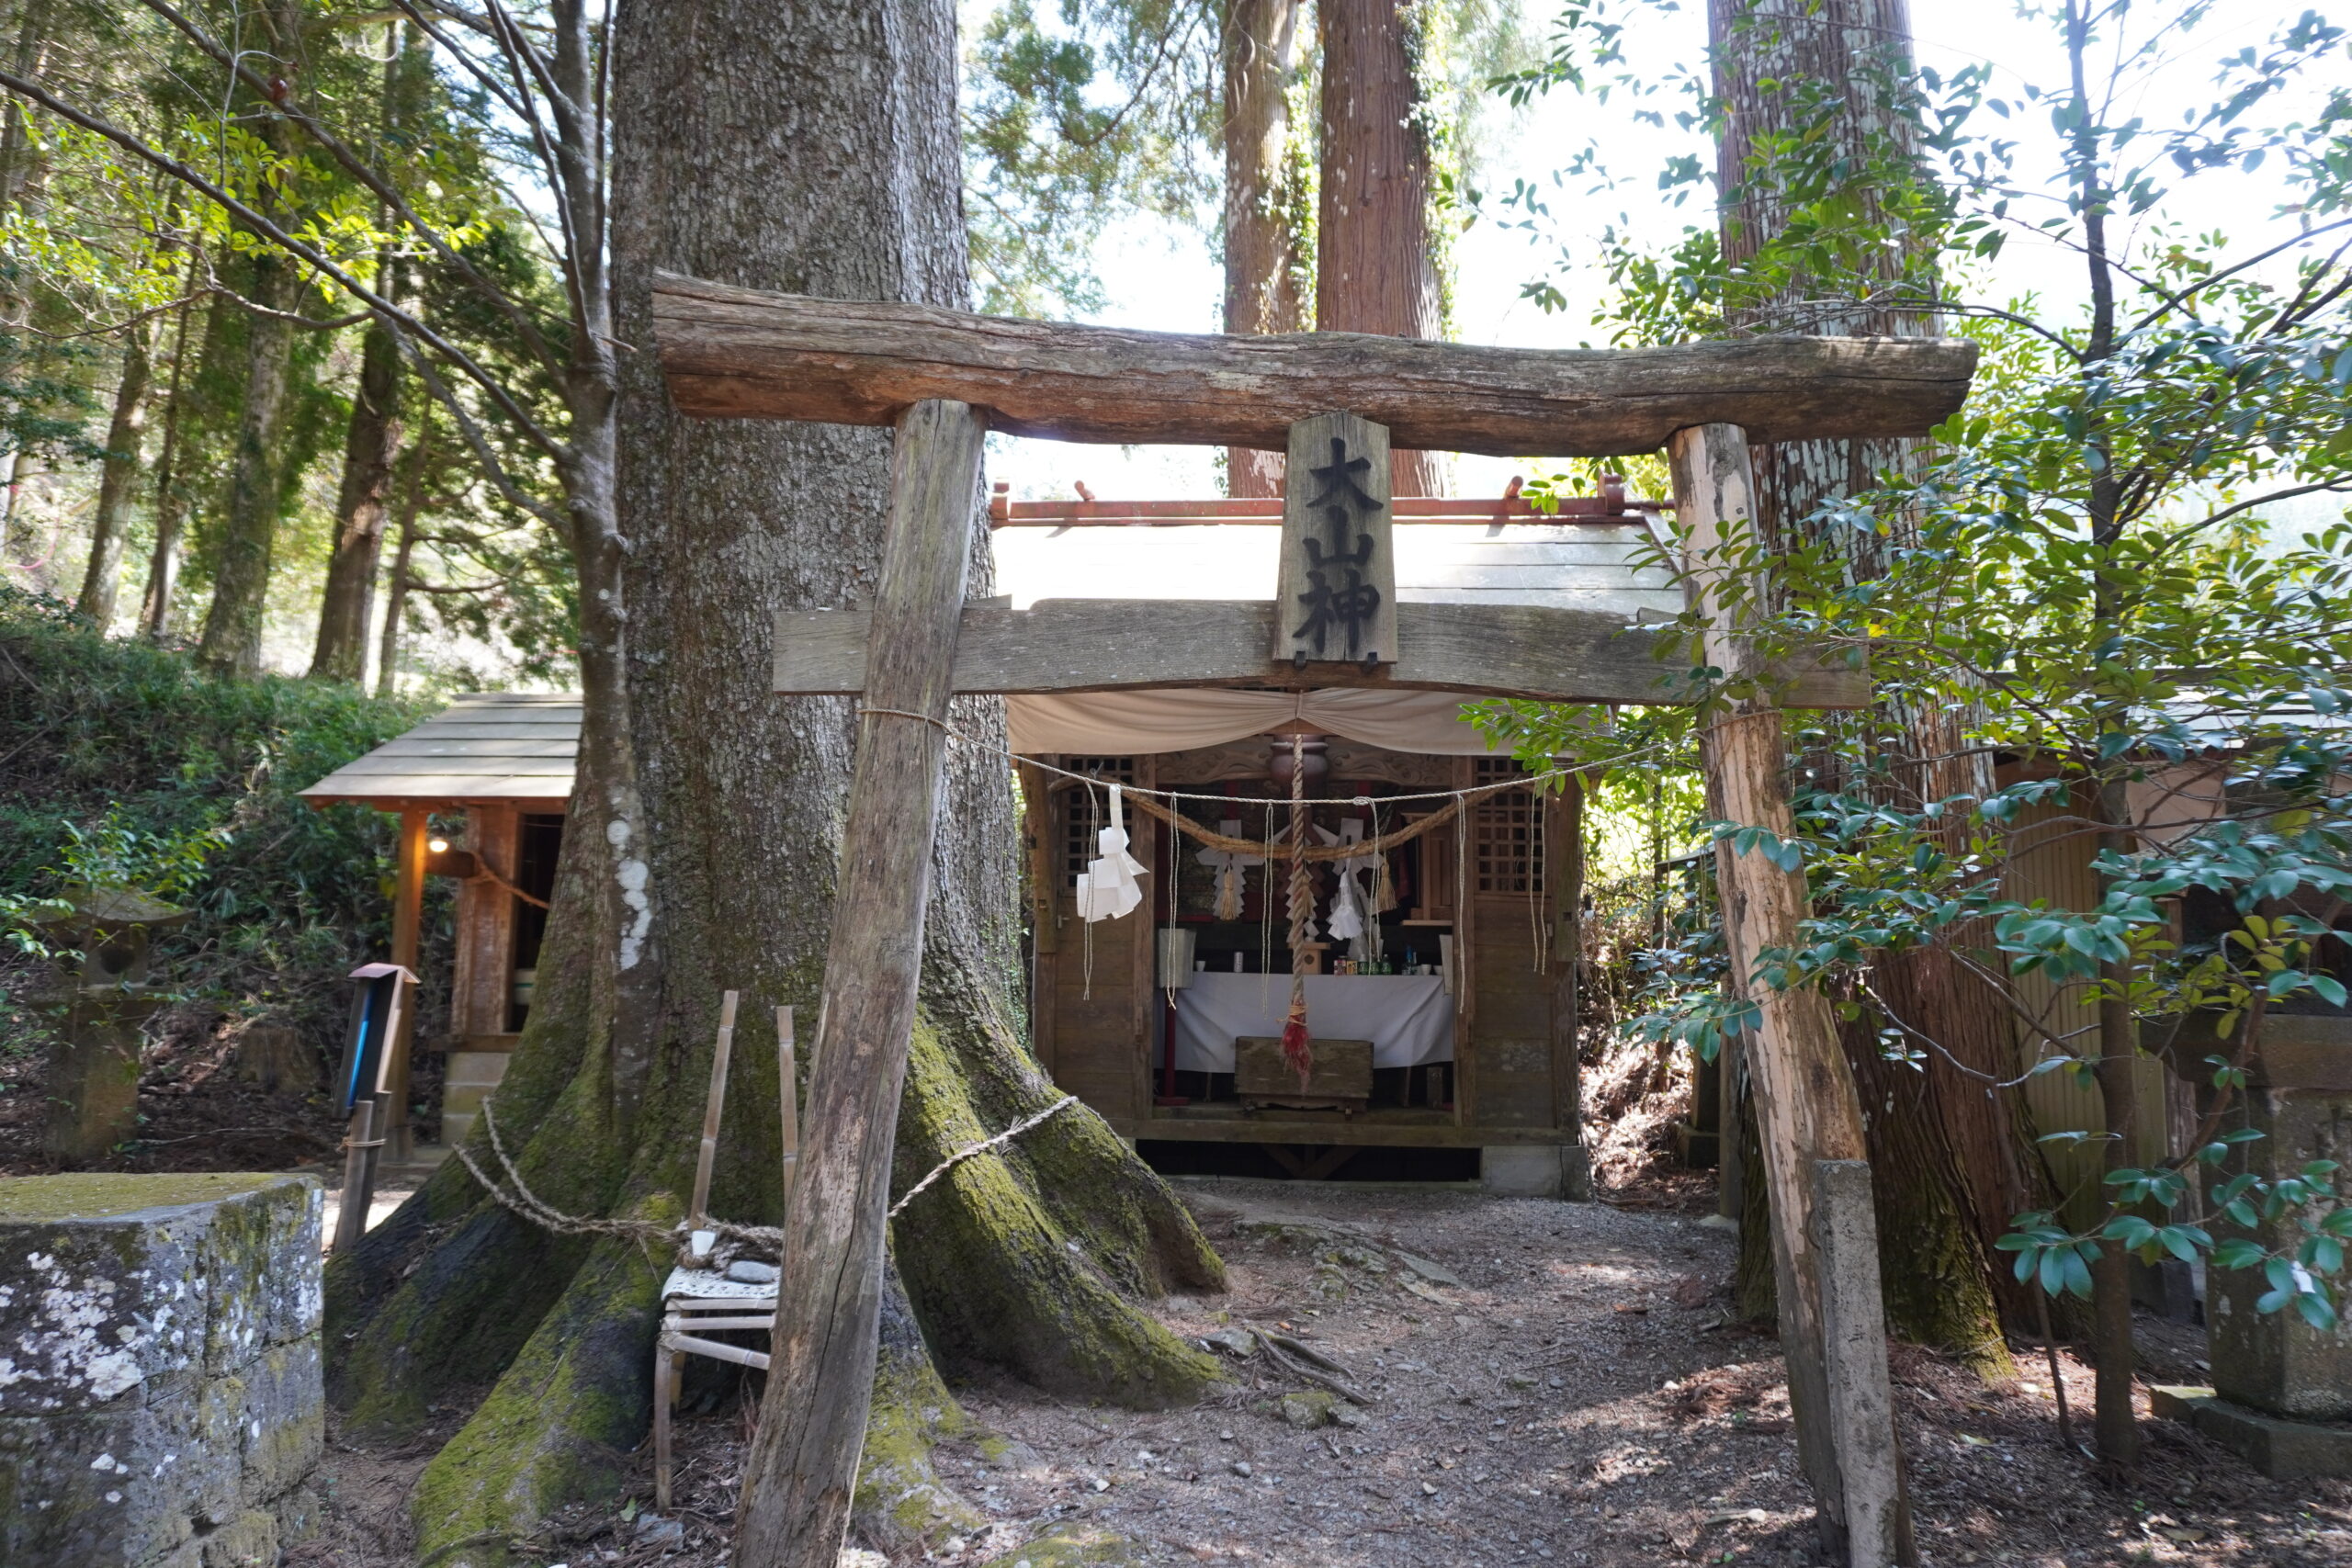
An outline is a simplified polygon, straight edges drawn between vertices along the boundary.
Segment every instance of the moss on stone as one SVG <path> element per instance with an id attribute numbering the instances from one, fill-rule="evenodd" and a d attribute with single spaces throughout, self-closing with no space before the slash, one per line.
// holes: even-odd
<path id="1" fill-rule="evenodd" d="M 1015 1550 L 987 1561 L 978 1568 L 1101 1568 L 1135 1563 L 1141 1560 L 1133 1543 L 1113 1533 L 1081 1524 L 1067 1524 L 1051 1530 Z"/>
<path id="2" fill-rule="evenodd" d="M 146 1212 L 208 1203 L 255 1191 L 276 1183 L 300 1183 L 303 1178 L 267 1173 L 181 1173 L 148 1175 L 89 1172 L 0 1179 L 0 1221 L 31 1224 L 133 1216 Z"/>

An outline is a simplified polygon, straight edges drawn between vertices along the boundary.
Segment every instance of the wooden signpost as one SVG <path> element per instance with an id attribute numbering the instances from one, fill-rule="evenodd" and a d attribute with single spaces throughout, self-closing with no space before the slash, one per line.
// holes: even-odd
<path id="1" fill-rule="evenodd" d="M 653 301 L 659 348 L 673 396 L 687 413 L 896 425 L 891 498 L 876 595 L 869 609 L 786 612 L 778 616 L 775 690 L 857 694 L 861 722 L 835 908 L 766 1406 L 746 1473 L 738 1561 L 748 1568 L 831 1568 L 844 1534 L 873 1378 L 893 1133 L 913 1020 L 928 872 L 950 694 L 1209 685 L 1388 686 L 1574 701 L 1687 703 L 1702 695 L 1654 657 L 1655 636 L 1587 611 L 1396 604 L 1388 534 L 1387 445 L 1508 455 L 1604 456 L 1671 447 L 1684 528 L 1702 550 L 1747 510 L 1748 441 L 1922 434 L 1959 408 L 1974 365 L 1973 345 L 1939 340 L 1765 339 L 1615 353 L 1519 351 L 1355 336 L 1186 337 L 995 319 L 914 305 L 809 299 L 657 275 Z M 1294 477 L 1272 603 L 1062 602 L 1022 611 L 963 600 L 984 429 L 1097 442 L 1193 443 L 1287 449 Z M 1769 993 L 1748 1058 L 1759 1089 L 1796 1416 L 1822 1508 L 1861 1568 L 1889 1562 L 1898 1508 L 1881 1318 L 1873 1293 L 1844 1289 L 1825 1301 L 1820 1258 L 1859 1245 L 1853 1229 L 1860 1115 L 1825 1001 Z M 1777 707 L 1759 697 L 1718 723 L 1708 756 L 1727 816 L 1784 832 L 1789 818 Z M 1749 855 L 1735 861 L 1724 894 L 1736 963 L 1795 939 L 1803 880 Z M 1790 706 L 1856 706 L 1869 700 L 1860 673 L 1803 659 L 1767 674 Z M 1745 672 L 1757 657 L 1731 624 L 1710 641 L 1710 663 Z"/>

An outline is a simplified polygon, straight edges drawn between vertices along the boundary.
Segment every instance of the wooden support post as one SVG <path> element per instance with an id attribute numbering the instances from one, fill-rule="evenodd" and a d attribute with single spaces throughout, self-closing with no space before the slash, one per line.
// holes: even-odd
<path id="1" fill-rule="evenodd" d="M 781 1156 L 782 1186 L 785 1212 L 789 1213 L 799 1156 L 799 1111 L 797 1097 L 794 1008 L 781 1005 L 775 1010 L 777 1034 L 781 1127 Z"/>
<path id="2" fill-rule="evenodd" d="M 673 1500 L 673 1409 L 678 1394 L 679 1353 L 673 1348 L 667 1326 L 657 1341 L 653 1370 L 653 1425 L 656 1508 L 667 1514 Z"/>
<path id="3" fill-rule="evenodd" d="M 914 1017 L 957 634 L 978 506 L 984 422 L 971 406 L 940 399 L 910 407 L 898 423 L 888 523 L 873 604 L 872 630 L 808 1111 L 808 1146 L 786 1227 L 789 1241 L 762 1419 L 745 1471 L 736 1561 L 743 1568 L 833 1568 L 845 1534 L 876 1371 L 888 1191 L 896 1121 Z"/>
<path id="4" fill-rule="evenodd" d="M 1838 1557 L 1868 1544 L 1849 1536 L 1848 1461 L 1872 1462 L 1851 1445 L 1894 1452 L 1892 1414 L 1834 1406 L 1826 1346 L 1823 1262 L 1815 1223 L 1816 1161 L 1866 1161 L 1860 1111 L 1828 998 L 1815 989 L 1776 990 L 1749 982 L 1762 950 L 1795 945 L 1807 904 L 1803 870 L 1786 871 L 1758 852 L 1734 854 L 1724 849 L 1718 860 L 1727 956 L 1760 1014 L 1759 1028 L 1743 1042 L 1758 1112 L 1767 1193 L 1770 1206 L 1780 1325 L 1802 1462 L 1818 1502 L 1825 1547 Z M 1736 635 L 1756 603 L 1730 575 L 1751 555 L 1754 492 L 1747 432 L 1735 425 L 1709 424 L 1679 430 L 1668 442 L 1680 533 L 1698 606 L 1709 618 L 1706 661 L 1732 679 L 1747 673 L 1748 647 Z M 1711 803 L 1723 818 L 1788 839 L 1793 832 L 1781 712 L 1769 693 L 1728 703 L 1712 717 L 1703 749 Z M 1867 1302 L 1844 1297 L 1838 1331 L 1849 1347 L 1872 1346 L 1883 1370 L 1883 1313 L 1874 1292 Z M 1868 1473 L 1851 1477 L 1857 1503 L 1865 1501 Z M 1857 1553 L 1855 1564 L 1884 1561 Z"/>
<path id="5" fill-rule="evenodd" d="M 707 1204 L 725 1099 L 736 1016 L 740 999 L 739 992 L 730 989 L 723 993 L 721 1010 L 688 1216 L 689 1230 L 701 1229 L 707 1213 Z"/>
<path id="6" fill-rule="evenodd" d="M 390 962 L 420 975 L 422 906 L 431 813 L 424 807 L 410 806 L 402 809 L 397 856 Z M 385 1076 L 387 1105 L 378 1122 L 392 1164 L 404 1164 L 412 1158 L 413 1147 L 408 1109 L 414 1008 L 402 1008 L 400 1025 L 389 1045 L 391 1054 Z"/>
<path id="7" fill-rule="evenodd" d="M 1824 1160 L 1814 1162 L 1814 1239 L 1821 1259 L 1825 1369 L 1829 1411 L 1844 1496 L 1850 1568 L 1886 1568 L 1913 1557 L 1903 1539 L 1901 1457 L 1895 1444 L 1871 1171 L 1863 1160 Z"/>
<path id="8" fill-rule="evenodd" d="M 375 1098 L 363 1096 L 356 1102 L 347 1123 L 345 1166 L 336 1227 L 330 1247 L 331 1252 L 343 1253 L 366 1233 L 368 1209 L 372 1198 L 371 1169 Z"/>

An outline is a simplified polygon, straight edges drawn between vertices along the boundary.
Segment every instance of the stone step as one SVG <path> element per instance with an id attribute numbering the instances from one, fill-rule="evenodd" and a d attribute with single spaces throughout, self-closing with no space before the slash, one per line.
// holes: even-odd
<path id="1" fill-rule="evenodd" d="M 445 1085 L 485 1089 L 492 1088 L 502 1082 L 511 1058 L 509 1054 L 459 1051 L 448 1053 L 446 1060 Z"/>
<path id="2" fill-rule="evenodd" d="M 476 1111 L 451 1111 L 445 1106 L 442 1117 L 442 1140 L 444 1148 L 456 1147 L 465 1142 L 478 1115 Z"/>

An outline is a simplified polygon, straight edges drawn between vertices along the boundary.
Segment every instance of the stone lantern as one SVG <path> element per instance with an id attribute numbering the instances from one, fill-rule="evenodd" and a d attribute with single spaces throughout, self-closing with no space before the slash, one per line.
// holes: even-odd
<path id="1" fill-rule="evenodd" d="M 2265 1314 L 2256 1304 L 2268 1286 L 2257 1271 L 2212 1269 L 2208 1276 L 2207 1321 L 2213 1384 L 2211 1388 L 2157 1388 L 2152 1402 L 2156 1413 L 2192 1424 L 2275 1478 L 2352 1475 L 2352 1314 L 2333 1331 L 2315 1328 L 2294 1309 Z M 2264 1137 L 2238 1147 L 2216 1181 L 2242 1168 L 2273 1180 L 2318 1159 L 2336 1162 L 2339 1181 L 2352 1169 L 2352 1016 L 2284 1012 L 2267 1018 L 2245 1089 L 2246 1122 Z M 2265 1247 L 2292 1246 L 2292 1227 L 2265 1225 L 2249 1234 Z M 2215 1222 L 2216 1235 L 2248 1234 Z"/>
<path id="2" fill-rule="evenodd" d="M 43 1141 L 47 1154 L 74 1166 L 96 1161 L 135 1134 L 142 1027 L 163 1001 L 147 987 L 151 933 L 181 925 L 192 912 L 130 889 L 71 888 L 33 920 L 58 952 L 57 992 L 49 999 L 62 1014 L 61 1037 L 52 1044 L 47 1063 L 46 1093 L 51 1105 Z"/>

